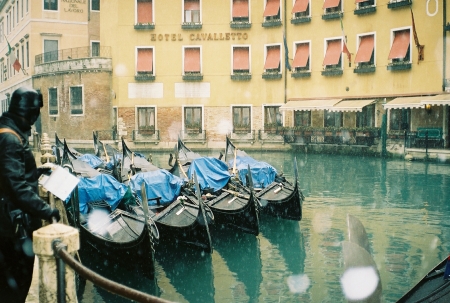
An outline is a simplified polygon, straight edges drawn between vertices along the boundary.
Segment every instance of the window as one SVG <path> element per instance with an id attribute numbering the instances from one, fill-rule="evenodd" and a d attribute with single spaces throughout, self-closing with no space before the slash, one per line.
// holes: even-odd
<path id="1" fill-rule="evenodd" d="M 233 116 L 233 132 L 236 133 L 250 133 L 251 131 L 251 107 L 249 106 L 235 106 L 232 108 Z"/>
<path id="2" fill-rule="evenodd" d="M 356 115 L 356 126 L 359 127 L 374 127 L 375 119 L 375 105 L 374 104 L 370 105 L 369 105 L 362 108 L 362 112 L 357 112 Z"/>
<path id="3" fill-rule="evenodd" d="M 26 41 L 26 66 L 29 67 L 29 41 Z"/>
<path id="4" fill-rule="evenodd" d="M 334 127 L 340 127 L 343 125 L 342 112 L 336 112 L 332 111 L 324 110 L 324 126 L 327 127 L 331 126 Z"/>
<path id="5" fill-rule="evenodd" d="M 237 22 L 249 22 L 249 5 L 248 0 L 233 0 L 232 3 L 232 21 Z"/>
<path id="6" fill-rule="evenodd" d="M 19 21 L 19 1 L 17 0 L 16 3 L 16 23 L 20 22 Z"/>
<path id="7" fill-rule="evenodd" d="M 57 88 L 49 88 L 48 91 L 49 112 L 49 115 L 58 115 L 58 103 L 57 92 Z"/>
<path id="8" fill-rule="evenodd" d="M 374 59 L 374 35 L 365 35 L 359 37 L 359 45 L 357 53 L 355 59 L 355 63 L 357 63 L 359 67 L 360 66 L 374 65 L 375 60 Z"/>
<path id="9" fill-rule="evenodd" d="M 309 1 L 311 0 L 296 0 L 293 7 L 292 12 L 294 18 L 298 18 L 310 16 L 310 8 Z"/>
<path id="10" fill-rule="evenodd" d="M 54 10 L 54 11 L 58 10 L 58 0 L 44 0 L 44 10 Z"/>
<path id="11" fill-rule="evenodd" d="M 390 52 L 388 58 L 392 60 L 392 63 L 406 62 L 410 62 L 410 42 L 411 37 L 410 32 L 410 28 L 405 30 L 398 30 L 392 32 L 393 40 Z"/>
<path id="12" fill-rule="evenodd" d="M 136 69 L 137 73 L 153 74 L 153 49 L 151 48 L 138 48 L 137 51 L 137 64 Z"/>
<path id="13" fill-rule="evenodd" d="M 249 46 L 240 46 L 238 47 L 233 47 L 233 56 L 232 60 L 233 64 L 233 74 L 238 74 L 249 73 L 250 71 Z"/>
<path id="14" fill-rule="evenodd" d="M 25 58 L 24 54 L 25 56 L 24 51 L 24 46 L 25 45 L 21 44 L 21 56 L 22 54 L 21 58 L 21 62 L 20 60 L 22 67 L 26 67 L 23 65 L 25 65 L 24 56 Z"/>
<path id="15" fill-rule="evenodd" d="M 267 0 L 263 16 L 264 16 L 265 21 L 275 20 L 279 20 L 281 19 L 280 14 L 280 0 Z"/>
<path id="16" fill-rule="evenodd" d="M 26 0 L 21 0 L 21 15 L 22 19 L 24 15 L 24 1 Z"/>
<path id="17" fill-rule="evenodd" d="M 403 109 L 390 109 L 390 124 L 390 130 L 410 130 L 410 124 L 411 112 L 409 108 Z"/>
<path id="18" fill-rule="evenodd" d="M 198 133 L 202 131 L 202 108 L 200 107 L 185 107 L 184 110 L 184 126 L 187 131 L 192 130 L 198 132 Z"/>
<path id="19" fill-rule="evenodd" d="M 311 124 L 311 111 L 294 111 L 294 126 L 310 126 Z"/>
<path id="20" fill-rule="evenodd" d="M 342 7 L 341 0 L 325 0 L 323 6 L 324 11 L 325 9 L 325 14 L 332 13 L 342 12 Z"/>
<path id="21" fill-rule="evenodd" d="M 200 23 L 200 0 L 184 0 L 184 11 L 183 22 L 188 23 Z"/>
<path id="22" fill-rule="evenodd" d="M 310 43 L 308 42 L 303 42 L 299 43 L 295 43 L 295 54 L 292 66 L 293 67 L 295 71 L 310 71 Z"/>
<path id="23" fill-rule="evenodd" d="M 282 115 L 279 110 L 280 106 L 265 106 L 264 109 L 264 123 L 265 127 L 270 126 L 282 126 Z"/>
<path id="24" fill-rule="evenodd" d="M 364 7 L 375 6 L 375 0 L 357 0 L 355 1 L 357 5 L 358 10 L 359 9 L 364 8 Z"/>
<path id="25" fill-rule="evenodd" d="M 148 24 L 153 23 L 153 1 L 151 0 L 137 0 L 137 7 L 136 5 L 137 12 L 136 17 L 137 15 L 137 20 L 136 20 L 138 24 Z"/>
<path id="26" fill-rule="evenodd" d="M 152 135 L 155 131 L 155 114 L 156 110 L 155 107 L 141 107 L 137 108 L 137 117 L 138 131 L 141 132 L 143 131 L 150 132 Z"/>
<path id="27" fill-rule="evenodd" d="M 280 73 L 281 71 L 281 66 L 280 62 L 281 58 L 281 52 L 280 45 L 274 45 L 270 46 L 266 46 L 266 59 L 264 67 L 265 72 L 274 73 Z"/>
<path id="28" fill-rule="evenodd" d="M 100 0 L 91 0 L 91 10 L 94 11 L 100 11 Z"/>
<path id="29" fill-rule="evenodd" d="M 44 40 L 44 62 L 58 61 L 58 41 L 56 40 Z"/>
<path id="30" fill-rule="evenodd" d="M 91 55 L 92 57 L 96 57 L 100 56 L 100 42 L 92 41 L 91 42 Z"/>
<path id="31" fill-rule="evenodd" d="M 70 104 L 71 114 L 74 115 L 82 115 L 83 113 L 83 91 L 82 86 L 73 86 L 75 87 L 70 87 Z"/>
<path id="32" fill-rule="evenodd" d="M 325 69 L 341 69 L 342 67 L 342 57 L 341 53 L 342 47 L 342 39 L 337 39 L 335 40 L 327 40 L 326 43 L 326 50 L 325 57 L 323 63 Z"/>
<path id="33" fill-rule="evenodd" d="M 185 47 L 184 50 L 184 74 L 201 74 L 201 51 L 200 47 Z"/>

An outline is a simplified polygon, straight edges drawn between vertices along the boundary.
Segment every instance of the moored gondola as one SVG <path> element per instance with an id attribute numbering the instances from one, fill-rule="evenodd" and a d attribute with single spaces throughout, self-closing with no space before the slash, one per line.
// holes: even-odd
<path id="1" fill-rule="evenodd" d="M 300 221 L 302 217 L 302 204 L 304 197 L 298 185 L 298 171 L 296 158 L 294 158 L 294 169 L 295 179 L 294 183 L 289 182 L 285 177 L 277 173 L 275 169 L 265 162 L 256 161 L 243 151 L 237 149 L 227 136 L 226 139 L 225 161 L 229 166 L 233 173 L 238 175 L 244 186 L 248 185 L 246 179 L 248 165 L 252 172 L 252 176 L 256 179 L 255 186 L 259 186 L 259 190 L 256 194 L 256 198 L 261 202 L 261 212 L 277 217 L 293 220 Z"/>
<path id="2" fill-rule="evenodd" d="M 128 211 L 129 205 L 136 205 L 136 201 L 130 191 L 111 176 L 103 173 L 91 178 L 81 178 L 78 187 L 73 191 L 70 199 L 66 204 L 66 209 L 69 221 L 73 226 L 79 229 L 80 234 L 81 248 L 89 246 L 110 261 L 125 266 L 130 266 L 141 271 L 146 277 L 154 278 L 154 245 L 159 235 L 156 225 L 149 224 L 147 220 Z M 83 197 L 80 201 L 80 191 Z M 66 165 L 70 164 L 70 158 Z M 72 168 L 73 172 L 77 168 Z"/>

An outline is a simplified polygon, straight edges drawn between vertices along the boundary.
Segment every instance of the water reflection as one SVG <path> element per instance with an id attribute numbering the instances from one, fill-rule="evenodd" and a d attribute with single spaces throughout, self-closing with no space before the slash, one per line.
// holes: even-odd
<path id="1" fill-rule="evenodd" d="M 409 162 L 376 158 L 255 151 L 247 151 L 252 157 L 272 164 L 289 179 L 293 179 L 293 158 L 297 155 L 300 177 L 300 186 L 306 198 L 303 205 L 303 218 L 301 222 L 276 219 L 264 216 L 260 217 L 261 231 L 259 237 L 233 232 L 213 233 L 214 251 L 212 255 L 187 255 L 182 251 L 157 252 L 156 289 L 141 277 L 129 279 L 124 272 L 117 275 L 117 279 L 122 278 L 151 293 L 159 294 L 162 298 L 179 302 L 346 302 L 339 282 L 343 272 L 342 240 L 348 240 L 346 221 L 347 213 L 355 216 L 364 224 L 375 262 L 380 273 L 384 302 L 395 302 L 436 264 L 446 257 L 450 251 L 450 190 L 450 165 L 424 162 Z M 98 289 L 87 282 L 81 302 L 115 302 L 102 299 Z M 304 281 L 306 277 L 310 283 L 305 292 L 293 293 L 289 289 L 288 281 Z M 167 154 L 152 153 L 155 163 L 167 163 Z M 216 157 L 218 152 L 214 151 L 208 154 Z"/>

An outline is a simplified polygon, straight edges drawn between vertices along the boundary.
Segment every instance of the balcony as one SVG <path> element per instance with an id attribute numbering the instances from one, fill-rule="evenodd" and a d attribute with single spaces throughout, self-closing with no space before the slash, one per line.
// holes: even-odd
<path id="1" fill-rule="evenodd" d="M 247 29 L 251 28 L 251 23 L 248 21 L 231 21 L 230 24 L 230 28 L 237 29 Z"/>
<path id="2" fill-rule="evenodd" d="M 311 77 L 311 72 L 309 71 L 295 71 L 291 73 L 291 77 L 294 78 L 307 78 Z"/>
<path id="3" fill-rule="evenodd" d="M 136 130 L 132 130 L 132 140 L 136 142 L 149 142 L 153 143 L 158 144 L 160 140 L 160 131 L 155 129 L 151 130 L 145 130 L 140 129 Z"/>
<path id="4" fill-rule="evenodd" d="M 342 68 L 327 68 L 321 72 L 321 75 L 324 76 L 340 76 L 344 73 L 343 72 Z"/>
<path id="5" fill-rule="evenodd" d="M 77 47 L 79 48 L 74 48 L 55 51 L 43 53 L 35 56 L 35 75 L 72 71 L 95 70 L 103 70 L 112 71 L 111 48 L 109 47 Z"/>
<path id="6" fill-rule="evenodd" d="M 262 75 L 262 79 L 269 80 L 275 80 L 283 78 L 281 72 L 264 72 Z"/>
<path id="7" fill-rule="evenodd" d="M 238 81 L 247 81 L 251 80 L 252 76 L 250 73 L 235 73 L 231 75 L 231 80 Z"/>
<path id="8" fill-rule="evenodd" d="M 191 81 L 202 81 L 203 79 L 203 75 L 199 73 L 185 73 L 182 77 L 183 80 L 186 81 L 190 82 Z"/>
<path id="9" fill-rule="evenodd" d="M 155 24 L 153 23 L 138 23 L 134 25 L 134 29 L 139 30 L 151 30 L 155 29 Z"/>
<path id="10" fill-rule="evenodd" d="M 409 62 L 392 62 L 394 63 L 390 63 L 387 67 L 387 70 L 392 71 L 400 71 L 409 70 L 412 68 L 412 64 Z"/>
<path id="11" fill-rule="evenodd" d="M 278 27 L 282 25 L 282 23 L 281 19 L 277 18 L 269 19 L 268 18 L 262 23 L 262 27 L 268 28 L 273 27 Z"/>
<path id="12" fill-rule="evenodd" d="M 335 11 L 327 12 L 322 15 L 322 20 L 331 20 L 343 18 L 343 12 L 337 10 Z"/>
<path id="13" fill-rule="evenodd" d="M 206 142 L 206 131 L 205 131 L 200 128 L 194 128 L 196 129 L 190 128 L 185 128 L 185 129 L 181 131 L 181 136 L 180 136 L 183 140 L 185 142 L 200 143 L 205 144 Z"/>
<path id="14" fill-rule="evenodd" d="M 300 16 L 298 17 L 292 18 L 290 22 L 292 23 L 290 24 L 300 24 L 307 23 L 311 22 L 311 16 Z"/>
<path id="15" fill-rule="evenodd" d="M 391 0 L 387 5 L 389 9 L 391 9 L 404 8 L 412 5 L 412 0 Z"/>
<path id="16" fill-rule="evenodd" d="M 374 73 L 376 69 L 375 65 L 359 65 L 354 69 L 354 73 L 360 74 L 367 73 Z"/>
<path id="17" fill-rule="evenodd" d="M 183 30 L 197 30 L 202 29 L 202 23 L 190 22 L 183 22 L 181 26 Z"/>
<path id="18" fill-rule="evenodd" d="M 354 15 L 364 15 L 374 13 L 376 12 L 376 6 L 364 6 L 366 7 L 361 7 L 354 10 Z"/>
<path id="19" fill-rule="evenodd" d="M 137 72 L 137 74 L 135 76 L 135 80 L 138 81 L 154 81 L 155 79 L 155 74 L 154 76 L 152 72 Z"/>

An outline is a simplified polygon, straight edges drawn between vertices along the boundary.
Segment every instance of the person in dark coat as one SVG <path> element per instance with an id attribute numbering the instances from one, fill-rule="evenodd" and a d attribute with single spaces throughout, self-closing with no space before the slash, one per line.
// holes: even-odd
<path id="1" fill-rule="evenodd" d="M 35 257 L 33 252 L 31 239 L 33 231 L 42 226 L 42 219 L 49 221 L 53 218 L 60 219 L 59 209 L 53 209 L 38 196 L 38 181 L 41 171 L 37 168 L 35 158 L 30 148 L 28 140 L 31 128 L 39 116 L 41 107 L 43 106 L 42 95 L 30 88 L 21 87 L 14 91 L 11 98 L 9 109 L 0 118 L 0 301 L 12 303 L 19 302 L 25 302 L 31 284 Z M 16 230 L 17 225 L 11 220 L 11 214 L 17 213 L 18 209 L 22 211 L 22 216 L 29 219 L 25 230 Z"/>

